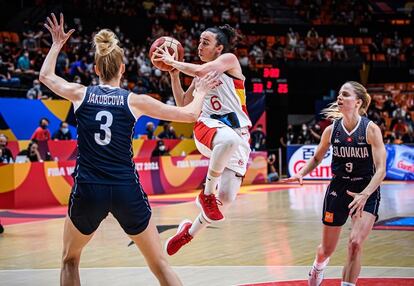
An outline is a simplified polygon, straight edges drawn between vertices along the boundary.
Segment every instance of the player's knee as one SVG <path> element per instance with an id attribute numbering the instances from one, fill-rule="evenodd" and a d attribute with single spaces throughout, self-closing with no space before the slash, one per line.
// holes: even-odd
<path id="1" fill-rule="evenodd" d="M 169 266 L 169 265 L 165 257 L 161 255 L 155 260 L 151 262 L 149 262 L 149 266 L 154 275 L 158 277 L 164 275 Z"/>
<path id="2" fill-rule="evenodd" d="M 74 263 L 79 263 L 81 254 L 80 252 L 75 252 L 71 251 L 67 248 L 64 248 L 62 254 L 62 263 L 70 265 Z"/>
<path id="3" fill-rule="evenodd" d="M 349 239 L 348 246 L 348 247 L 351 253 L 357 253 L 361 251 L 362 249 L 362 240 L 357 237 L 352 237 Z"/>
<path id="4" fill-rule="evenodd" d="M 62 259 L 62 267 L 65 268 L 77 268 L 79 264 L 80 260 L 80 256 L 76 255 L 64 255 Z"/>
<path id="5" fill-rule="evenodd" d="M 219 192 L 219 199 L 223 205 L 224 206 L 230 205 L 236 198 L 237 194 L 235 193 L 236 194 L 225 192 Z"/>

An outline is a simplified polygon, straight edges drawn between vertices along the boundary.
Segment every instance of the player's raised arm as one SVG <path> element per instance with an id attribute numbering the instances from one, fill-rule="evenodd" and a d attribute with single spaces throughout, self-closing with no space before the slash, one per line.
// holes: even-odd
<path id="1" fill-rule="evenodd" d="M 172 66 L 178 70 L 188 75 L 193 76 L 199 76 L 201 77 L 212 71 L 216 71 L 222 73 L 228 71 L 237 69 L 239 67 L 239 63 L 237 58 L 234 54 L 230 53 L 226 53 L 221 55 L 214 60 L 200 65 L 178 61 L 174 59 L 174 55 L 172 55 L 165 49 L 158 48 L 157 51 L 158 51 L 157 55 L 159 58 L 153 60 L 156 61 L 162 61 L 167 64 Z"/>
<path id="2" fill-rule="evenodd" d="M 194 91 L 195 87 L 194 80 L 191 84 L 189 88 L 185 91 L 183 89 L 180 80 L 180 71 L 176 69 L 169 71 L 169 74 L 171 79 L 171 83 L 173 95 L 176 102 L 177 106 L 184 106 L 188 104 L 193 100 L 193 96 L 192 95 Z"/>
<path id="3" fill-rule="evenodd" d="M 75 30 L 73 29 L 66 33 L 64 30 L 64 18 L 62 12 L 60 15 L 60 21 L 58 22 L 55 15 L 52 12 L 51 17 L 47 17 L 47 22 L 49 23 L 44 24 L 45 28 L 51 33 L 53 42 L 51 47 L 40 70 L 39 80 L 56 94 L 67 99 L 76 104 L 80 104 L 83 98 L 86 86 L 69 82 L 55 74 L 56 63 L 59 53 L 63 46 Z"/>
<path id="4" fill-rule="evenodd" d="M 186 74 L 192 76 L 203 76 L 209 72 L 214 71 L 221 73 L 225 72 L 239 79 L 244 79 L 239 61 L 235 54 L 231 53 L 233 49 L 237 36 L 235 30 L 228 25 L 226 25 L 219 27 L 214 27 L 206 29 L 200 36 L 200 42 L 198 46 L 198 57 L 205 63 L 201 64 L 195 64 L 177 61 L 174 53 L 171 55 L 167 47 L 157 49 L 154 54 L 158 57 L 153 60 L 159 62 L 161 61 Z"/>
<path id="5" fill-rule="evenodd" d="M 305 166 L 296 174 L 289 178 L 281 180 L 281 182 L 293 182 L 298 181 L 301 185 L 303 182 L 303 177 L 307 175 L 309 173 L 319 165 L 323 159 L 330 146 L 330 141 L 333 125 L 329 125 L 324 131 L 322 135 L 321 140 L 313 157 L 308 160 Z"/>
<path id="6" fill-rule="evenodd" d="M 142 115 L 146 115 L 168 121 L 185 122 L 193 122 L 197 120 L 202 108 L 204 97 L 210 89 L 214 88 L 220 84 L 218 79 L 220 75 L 216 72 L 212 72 L 200 79 L 198 77 L 195 81 L 194 98 L 191 103 L 183 107 L 170 106 L 162 103 L 146 95 L 141 95 L 133 94 L 130 98 L 130 105 L 134 114 L 137 118 Z"/>

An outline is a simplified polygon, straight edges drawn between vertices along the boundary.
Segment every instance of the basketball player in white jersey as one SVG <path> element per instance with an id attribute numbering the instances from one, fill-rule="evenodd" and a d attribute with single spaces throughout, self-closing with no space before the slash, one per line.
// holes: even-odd
<path id="1" fill-rule="evenodd" d="M 200 65 L 176 61 L 172 55 L 165 49 L 158 48 L 156 54 L 159 58 L 154 60 L 162 61 L 175 69 L 170 73 L 175 100 L 178 106 L 186 105 L 193 100 L 194 83 L 185 92 L 182 88 L 179 77 L 179 71 L 191 76 L 202 76 L 211 71 L 217 71 L 220 75 L 221 85 L 210 91 L 205 98 L 201 114 L 194 128 L 195 142 L 198 149 L 203 155 L 210 158 L 209 166 L 204 188 L 196 199 L 197 205 L 201 208 L 201 212 L 194 221 L 184 220 L 180 225 L 176 234 L 166 242 L 166 249 L 169 256 L 174 254 L 210 223 L 224 219 L 223 212 L 235 199 L 245 173 L 250 151 L 249 140 L 250 136 L 248 128 L 252 125 L 247 113 L 244 83 L 245 79 L 237 57 L 230 51 L 236 35 L 234 30 L 228 25 L 220 27 L 209 28 L 201 34 L 198 49 L 199 58 L 205 63 Z M 216 199 L 215 192 L 218 187 L 218 199 Z"/>

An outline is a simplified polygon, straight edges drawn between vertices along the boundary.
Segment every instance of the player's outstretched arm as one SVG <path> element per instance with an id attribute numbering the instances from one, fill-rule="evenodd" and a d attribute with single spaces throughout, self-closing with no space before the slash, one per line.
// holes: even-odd
<path id="1" fill-rule="evenodd" d="M 319 144 L 313 157 L 307 161 L 306 165 L 296 174 L 289 178 L 281 180 L 281 182 L 293 182 L 298 181 L 301 185 L 303 182 L 303 177 L 305 176 L 318 166 L 323 159 L 326 153 L 330 146 L 330 141 L 332 130 L 332 125 L 329 125 L 324 131 L 322 135 L 321 140 Z"/>
<path id="2" fill-rule="evenodd" d="M 75 30 L 73 29 L 66 33 L 64 30 L 64 18 L 62 12 L 60 15 L 60 21 L 58 22 L 54 14 L 52 12 L 51 18 L 47 17 L 47 22 L 49 23 L 44 24 L 45 28 L 51 33 L 53 42 L 51 47 L 40 70 L 39 80 L 56 94 L 67 99 L 76 104 L 78 104 L 82 101 L 86 87 L 82 85 L 74 83 L 71 83 L 60 77 L 55 74 L 56 63 L 60 50 Z"/>
<path id="3" fill-rule="evenodd" d="M 179 73 L 180 75 L 180 71 L 176 69 L 169 71 L 169 72 L 171 80 L 172 90 L 175 101 L 178 107 L 179 106 L 184 106 L 188 104 L 193 100 L 193 96 L 192 95 L 195 88 L 194 81 L 192 83 L 189 88 L 185 92 L 183 89 L 181 85 L 180 78 Z"/>
<path id="4" fill-rule="evenodd" d="M 131 109 L 135 116 L 137 118 L 144 115 L 168 121 L 184 122 L 188 122 L 190 123 L 196 121 L 201 111 L 204 99 L 209 90 L 214 88 L 220 84 L 219 79 L 219 74 L 216 72 L 210 72 L 204 78 L 195 78 L 195 89 L 193 93 L 194 97 L 191 103 L 183 107 L 179 107 L 167 105 L 146 95 L 131 94 L 129 101 Z"/>
<path id="5" fill-rule="evenodd" d="M 154 54 L 158 57 L 153 61 L 163 61 L 164 63 L 172 66 L 178 70 L 188 75 L 193 76 L 197 76 L 202 77 L 208 73 L 212 71 L 216 71 L 220 73 L 225 73 L 223 72 L 239 69 L 240 67 L 239 61 L 235 55 L 231 53 L 225 53 L 221 55 L 214 60 L 200 65 L 196 64 L 188 63 L 175 60 L 174 54 L 170 54 L 167 48 L 163 49 L 158 47 Z"/>

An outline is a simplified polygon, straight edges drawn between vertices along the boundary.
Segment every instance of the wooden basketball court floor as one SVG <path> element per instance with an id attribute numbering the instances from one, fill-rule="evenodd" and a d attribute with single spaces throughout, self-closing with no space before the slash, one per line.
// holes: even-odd
<path id="1" fill-rule="evenodd" d="M 320 218 L 324 194 L 328 181 L 308 182 L 302 186 L 294 184 L 276 184 L 247 186 L 242 188 L 236 201 L 226 214 L 226 220 L 208 228 L 174 256 L 168 258 L 185 285 L 256 285 L 261 282 L 269 282 L 263 285 L 280 285 L 269 283 L 277 281 L 291 281 L 290 285 L 307 285 L 297 280 L 305 280 L 314 258 L 315 249 L 321 238 L 322 223 Z M 63 217 L 32 222 L 6 225 L 6 230 L 0 237 L 0 285 L 58 285 L 62 243 Z M 113 217 L 109 216 L 101 225 L 95 236 L 83 252 L 81 263 L 81 279 L 83 285 L 157 285 L 142 256 L 124 233 Z M 414 232 L 408 228 L 401 230 L 373 230 L 365 245 L 361 277 L 379 278 L 392 277 L 414 279 Z M 153 218 L 159 229 L 163 242 L 176 231 L 176 227 L 183 218 L 194 219 L 199 212 L 193 200 L 197 192 L 192 193 L 151 197 L 153 208 Z M 380 221 L 397 217 L 414 217 L 414 182 L 385 182 L 382 187 L 382 198 L 380 208 Z M 345 261 L 350 223 L 349 219 L 341 235 L 341 240 L 326 272 L 326 278 L 339 278 Z M 410 284 L 381 282 L 380 284 L 360 284 L 365 285 L 414 285 Z M 61 214 L 65 214 L 65 208 L 61 207 Z"/>

